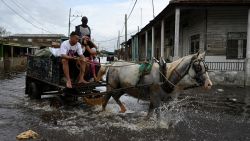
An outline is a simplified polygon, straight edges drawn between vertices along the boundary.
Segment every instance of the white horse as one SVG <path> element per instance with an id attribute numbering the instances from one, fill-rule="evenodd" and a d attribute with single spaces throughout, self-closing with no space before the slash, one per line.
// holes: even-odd
<path id="1" fill-rule="evenodd" d="M 150 102 L 148 115 L 151 116 L 153 109 L 157 109 L 160 105 L 161 101 L 167 94 L 172 92 L 176 88 L 175 86 L 186 76 L 190 82 L 195 82 L 197 85 L 202 86 L 206 89 L 210 89 L 213 83 L 211 82 L 207 72 L 207 67 L 204 61 L 205 53 L 200 54 L 198 53 L 192 55 L 186 56 L 166 65 L 160 65 L 156 62 L 152 64 L 152 68 L 150 73 L 145 75 L 140 75 L 139 66 L 141 65 L 128 62 L 116 62 L 111 65 L 107 73 L 107 91 L 109 91 L 120 88 L 124 88 L 136 86 L 139 84 L 151 84 L 148 89 L 144 90 L 142 95 L 146 95 L 150 97 Z M 103 104 L 102 106 L 104 111 L 109 100 L 112 96 L 117 103 L 120 107 L 120 112 L 125 112 L 126 108 L 125 107 L 120 100 L 120 97 L 125 93 L 135 97 L 140 97 L 142 90 L 137 88 L 132 88 L 121 91 L 123 92 L 111 93 L 105 95 Z M 102 68 L 101 72 L 107 70 Z"/>

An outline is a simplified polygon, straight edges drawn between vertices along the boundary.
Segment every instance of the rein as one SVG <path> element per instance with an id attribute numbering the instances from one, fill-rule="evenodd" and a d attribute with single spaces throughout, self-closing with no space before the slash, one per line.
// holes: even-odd
<path id="1" fill-rule="evenodd" d="M 176 86 L 176 84 L 175 84 L 169 80 L 168 79 L 161 71 L 159 68 L 159 72 L 161 76 L 165 78 L 165 83 L 164 81 L 162 85 L 161 83 L 161 87 L 162 87 L 164 91 L 168 92 L 172 92 Z M 177 76 L 179 80 L 178 81 L 182 79 L 184 75 L 185 76 L 187 74 L 189 74 L 190 77 L 190 74 L 188 72 L 192 65 L 193 64 L 197 61 L 191 61 L 189 64 L 187 71 L 185 72 L 183 76 L 175 69 L 179 66 L 177 66 L 177 67 L 173 69 L 173 71 Z M 198 72 L 195 70 L 196 71 L 196 75 L 192 77 L 192 78 L 196 80 L 203 74 L 207 72 L 207 70 L 208 70 L 204 60 L 198 60 L 199 62 L 199 64 L 201 67 L 200 63 L 202 62 L 204 63 L 205 71 L 203 72 Z M 182 88 L 185 90 L 193 88 L 199 87 L 199 86 L 195 84 L 195 85 L 184 87 L 186 88 Z"/>

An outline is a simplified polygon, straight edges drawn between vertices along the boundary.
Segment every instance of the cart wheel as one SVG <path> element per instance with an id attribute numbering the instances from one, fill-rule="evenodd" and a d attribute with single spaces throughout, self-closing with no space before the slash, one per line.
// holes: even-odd
<path id="1" fill-rule="evenodd" d="M 29 85 L 31 81 L 30 80 L 26 75 L 25 84 L 25 94 L 28 95 L 29 93 Z"/>
<path id="2" fill-rule="evenodd" d="M 29 94 L 28 92 L 30 99 L 41 99 L 41 93 L 38 88 L 36 83 L 35 82 L 31 82 L 29 85 Z"/>
<path id="3" fill-rule="evenodd" d="M 50 105 L 52 107 L 58 108 L 65 105 L 65 102 L 63 96 L 57 96 L 51 100 Z"/>

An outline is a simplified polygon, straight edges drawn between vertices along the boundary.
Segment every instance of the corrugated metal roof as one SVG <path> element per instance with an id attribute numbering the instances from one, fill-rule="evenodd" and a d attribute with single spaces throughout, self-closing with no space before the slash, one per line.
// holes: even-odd
<path id="1" fill-rule="evenodd" d="M 210 3 L 208 4 L 215 3 L 226 3 L 224 4 L 231 3 L 237 3 L 235 4 L 244 3 L 250 3 L 250 0 L 171 0 L 170 3 Z"/>
<path id="2" fill-rule="evenodd" d="M 184 7 L 187 6 L 222 6 L 250 6 L 250 0 L 171 0 L 167 6 L 152 20 L 145 26 L 141 29 L 141 31 L 131 36 L 135 36 L 145 31 L 157 22 L 164 16 L 171 14 L 171 10 L 173 13 L 173 9 L 174 11 L 175 7 L 180 6 Z"/>
<path id="3" fill-rule="evenodd" d="M 63 37 L 67 37 L 65 35 L 61 34 L 16 34 L 9 36 L 12 37 L 19 37 L 32 38 L 36 37 L 51 38 L 56 38 L 61 37 L 59 38 Z"/>

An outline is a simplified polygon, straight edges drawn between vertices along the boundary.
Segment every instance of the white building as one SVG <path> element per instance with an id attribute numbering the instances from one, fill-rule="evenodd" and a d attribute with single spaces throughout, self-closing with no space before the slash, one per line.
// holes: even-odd
<path id="1" fill-rule="evenodd" d="M 126 50 L 131 50 L 132 60 L 141 60 L 150 59 L 154 57 L 158 58 L 163 57 L 171 61 L 175 60 L 180 57 L 197 52 L 199 50 L 206 51 L 206 61 L 208 64 L 211 72 L 210 75 L 219 83 L 246 84 L 250 85 L 250 0 L 172 0 L 167 7 L 139 32 L 131 37 L 131 49 Z"/>

